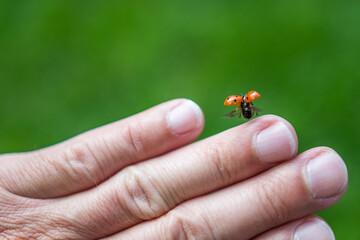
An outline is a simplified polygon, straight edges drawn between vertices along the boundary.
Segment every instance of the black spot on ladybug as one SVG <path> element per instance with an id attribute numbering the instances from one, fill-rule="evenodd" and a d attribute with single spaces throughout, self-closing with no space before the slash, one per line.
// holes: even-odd
<path id="1" fill-rule="evenodd" d="M 234 100 L 234 103 L 238 102 L 236 101 L 238 100 Z"/>

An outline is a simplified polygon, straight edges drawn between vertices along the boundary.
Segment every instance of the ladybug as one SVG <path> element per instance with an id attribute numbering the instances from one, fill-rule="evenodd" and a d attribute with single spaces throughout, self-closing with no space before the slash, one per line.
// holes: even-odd
<path id="1" fill-rule="evenodd" d="M 225 100 L 224 105 L 231 106 L 239 105 L 238 106 L 234 111 L 233 111 L 226 115 L 224 116 L 227 117 L 233 117 L 238 116 L 240 119 L 242 114 L 243 115 L 245 119 L 249 119 L 253 117 L 253 116 L 255 112 L 257 116 L 260 111 L 260 110 L 254 107 L 252 101 L 260 97 L 260 94 L 255 91 L 250 91 L 245 95 L 239 96 L 241 95 L 234 95 L 230 96 Z"/>

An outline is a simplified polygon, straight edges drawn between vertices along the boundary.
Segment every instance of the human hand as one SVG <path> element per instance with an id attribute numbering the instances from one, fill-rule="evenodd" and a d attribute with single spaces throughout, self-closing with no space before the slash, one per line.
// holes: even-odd
<path id="1" fill-rule="evenodd" d="M 32 152 L 0 155 L 0 237 L 8 239 L 96 239 L 106 237 L 110 239 L 232 239 L 236 240 L 247 239 L 334 239 L 331 230 L 323 220 L 310 214 L 329 207 L 341 198 L 347 188 L 347 173 L 345 164 L 333 150 L 323 147 L 311 149 L 295 157 L 297 150 L 297 140 L 295 132 L 291 125 L 283 119 L 272 115 L 263 116 L 203 140 L 187 145 L 201 133 L 204 123 L 202 112 L 199 107 L 189 100 L 177 99 L 157 106 L 139 114 L 85 133 L 59 144 Z"/>

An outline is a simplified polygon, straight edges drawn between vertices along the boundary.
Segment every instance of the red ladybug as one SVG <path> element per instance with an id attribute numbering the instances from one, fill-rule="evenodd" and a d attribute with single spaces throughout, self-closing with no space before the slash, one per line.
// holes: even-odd
<path id="1" fill-rule="evenodd" d="M 237 105 L 239 106 L 233 111 L 226 115 L 224 116 L 227 117 L 233 117 L 237 116 L 241 119 L 241 114 L 243 115 L 245 119 L 249 119 L 253 117 L 255 111 L 256 115 L 258 115 L 259 109 L 255 108 L 252 102 L 254 100 L 260 97 L 260 94 L 255 91 L 251 91 L 244 95 L 242 96 L 238 95 L 234 95 L 230 96 L 225 100 L 224 105 L 232 106 Z"/>

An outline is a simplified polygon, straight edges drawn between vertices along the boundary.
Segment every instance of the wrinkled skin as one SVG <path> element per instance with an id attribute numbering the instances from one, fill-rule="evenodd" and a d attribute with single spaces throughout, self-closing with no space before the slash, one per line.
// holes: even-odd
<path id="1" fill-rule="evenodd" d="M 159 105 L 136 115 L 90 131 L 53 146 L 31 152 L 0 155 L 0 239 L 9 239 L 154 239 L 289 239 L 314 233 L 313 239 L 332 239 L 331 229 L 323 220 L 310 214 L 334 205 L 343 195 L 347 186 L 346 166 L 334 150 L 324 147 L 313 148 L 297 155 L 297 139 L 295 131 L 288 121 L 273 115 L 265 115 L 200 141 L 191 144 L 201 133 L 204 125 L 203 114 L 197 105 L 187 99 L 177 99 Z"/>

